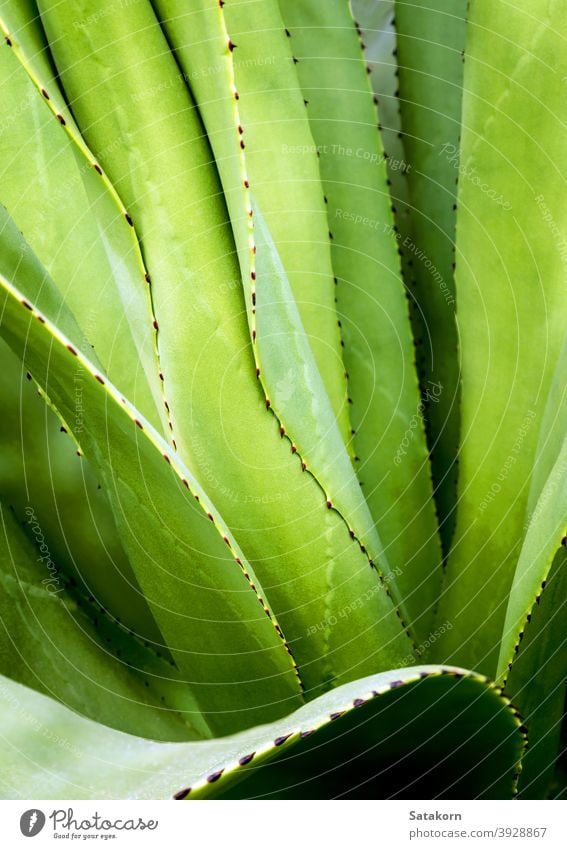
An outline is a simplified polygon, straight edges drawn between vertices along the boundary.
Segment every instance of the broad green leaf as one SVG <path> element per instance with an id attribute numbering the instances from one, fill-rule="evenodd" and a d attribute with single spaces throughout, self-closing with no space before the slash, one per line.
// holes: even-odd
<path id="1" fill-rule="evenodd" d="M 518 762 L 524 748 L 519 721 L 508 703 L 486 679 L 463 670 L 431 666 L 397 670 L 366 678 L 328 693 L 280 721 L 219 740 L 190 743 L 152 743 L 98 726 L 31 692 L 0 678 L 0 701 L 11 709 L 1 711 L 0 733 L 6 742 L 0 743 L 1 787 L 4 798 L 130 798 L 147 799 L 225 796 L 275 798 L 290 797 L 435 798 L 509 798 L 513 793 Z"/>
<path id="2" fill-rule="evenodd" d="M 330 309 L 322 294 L 310 293 L 304 276 L 301 290 L 289 271 L 288 250 L 300 237 L 281 228 L 300 223 L 302 248 L 317 238 L 302 221 L 301 210 L 305 204 L 314 223 L 317 206 L 308 183 L 316 178 L 309 171 L 313 146 L 284 28 L 273 2 L 248 4 L 237 2 L 224 7 L 207 0 L 188 12 L 184 6 L 164 1 L 155 4 L 184 71 L 195 93 L 218 163 L 239 252 L 258 378 L 266 394 L 266 404 L 274 411 L 299 460 L 321 485 L 327 505 L 339 512 L 352 536 L 381 572 L 405 623 L 410 619 L 396 584 L 396 572 L 391 569 L 356 479 L 317 370 L 317 365 L 334 408 L 334 395 L 326 379 L 330 369 L 322 366 L 315 347 L 313 360 L 309 352 L 314 332 L 303 307 L 305 296 L 325 323 Z M 333 368 L 332 332 L 323 328 L 318 333 L 325 333 L 325 359 Z M 290 184 L 294 186 L 294 210 L 288 210 Z M 320 279 L 324 279 L 321 257 L 315 261 Z M 200 74 L 202 67 L 210 67 L 211 74 Z M 287 109 L 283 126 L 278 116 Z M 253 37 L 261 29 L 262 39 Z"/>
<path id="3" fill-rule="evenodd" d="M 407 166 L 402 129 L 399 95 L 399 75 L 397 57 L 397 38 L 395 24 L 395 0 L 353 0 L 351 6 L 360 36 L 369 76 L 379 111 L 379 129 L 384 149 L 394 220 L 394 229 L 397 234 L 398 248 L 405 280 L 407 276 L 409 258 L 403 244 L 409 233 L 409 204 L 407 178 Z"/>
<path id="4" fill-rule="evenodd" d="M 454 279 L 456 199 L 459 170 L 463 65 L 462 55 L 465 47 L 467 0 L 396 0 L 395 8 L 400 107 L 409 201 L 409 227 L 402 240 L 415 336 L 420 383 L 424 392 L 431 383 L 443 387 L 438 399 L 426 394 L 425 411 L 428 440 L 432 455 L 433 478 L 444 551 L 448 552 L 455 525 L 457 468 L 456 463 L 459 435 L 459 372 Z"/>
<path id="5" fill-rule="evenodd" d="M 507 677 L 506 687 L 516 700 L 525 718 L 531 742 L 522 770 L 520 788 L 523 798 L 553 797 L 557 793 L 552 784 L 556 760 L 560 749 L 562 724 L 565 720 L 565 696 L 567 677 L 567 649 L 564 636 L 566 573 L 565 551 L 562 546 L 553 558 L 553 550 L 561 532 L 550 527 L 551 545 L 547 544 L 545 533 L 540 537 L 541 547 L 537 549 L 533 543 L 534 529 L 528 532 L 530 543 L 526 551 L 522 550 L 510 596 L 501 651 L 499 674 Z M 560 521 L 561 511 L 567 518 L 567 502 L 562 488 L 567 454 L 561 450 L 564 439 L 567 408 L 567 338 L 555 372 L 542 423 L 527 506 L 526 527 L 547 523 L 547 517 Z M 513 655 L 513 665 L 509 673 L 505 667 Z"/>
<path id="6" fill-rule="evenodd" d="M 33 66 L 43 80 L 50 83 L 49 88 L 54 88 L 59 92 L 56 76 L 51 60 L 46 39 L 35 0 L 0 0 L 0 26 L 5 37 L 11 42 L 9 46 L 19 52 L 19 49 L 28 56 Z"/>
<path id="7" fill-rule="evenodd" d="M 262 226 L 262 210 L 257 209 L 257 267 L 266 282 L 258 297 L 258 321 L 268 354 L 270 338 L 289 347 L 273 366 L 273 409 L 268 411 L 261 383 L 256 377 L 238 263 L 211 153 L 193 104 L 149 5 L 143 2 L 120 10 L 109 4 L 103 33 L 93 20 L 75 34 L 71 4 L 41 5 L 47 27 L 70 35 L 54 52 L 80 125 L 96 149 L 105 149 L 116 136 L 129 137 L 129 148 L 112 150 L 103 162 L 131 212 L 151 277 L 166 391 L 177 449 L 210 495 L 253 566 L 295 654 L 310 696 L 335 683 L 395 665 L 411 653 L 411 645 L 368 557 L 373 557 L 389 583 L 387 564 L 379 561 L 380 546 L 315 366 L 267 228 Z M 284 439 L 272 410 L 281 403 L 293 413 L 316 457 L 304 457 L 286 421 L 289 438 Z M 318 409 L 297 403 L 307 374 Z M 336 486 L 319 487 L 319 464 Z M 89 97 L 94 79 L 105 96 Z"/>
<path id="8" fill-rule="evenodd" d="M 32 539 L 31 525 L 36 524 L 47 538 L 51 555 L 68 576 L 76 581 L 85 595 L 96 597 L 97 602 L 141 638 L 152 642 L 163 652 L 163 639 L 158 630 L 119 540 L 108 500 L 85 457 L 79 456 L 72 435 L 62 432 L 66 428 L 38 394 L 36 386 L 22 363 L 1 339 L 0 344 L 0 401 L 2 412 L 0 423 L 0 495 L 14 511 Z M 84 378 L 73 382 L 75 414 L 72 424 L 75 435 L 80 438 L 83 428 L 82 391 Z"/>
<path id="9" fill-rule="evenodd" d="M 338 508 L 356 524 L 353 509 L 362 517 L 362 503 L 334 417 L 339 419 L 344 440 L 346 401 L 342 359 L 332 348 L 338 334 L 326 220 L 313 142 L 285 31 L 275 2 L 233 3 L 222 9 L 213 0 L 204 0 L 189 11 L 180 4 L 166 0 L 155 4 L 182 67 L 194 91 L 216 157 L 239 252 L 257 368 L 267 398 L 300 455 Z M 307 407 L 296 396 L 305 381 L 309 399 Z M 287 352 L 285 357 L 272 353 L 278 345 Z M 227 45 L 229 38 L 240 43 L 231 50 Z M 212 63 L 219 52 L 225 56 L 222 62 Z M 335 466 L 335 475 L 329 476 L 329 466 Z M 364 524 L 357 532 L 369 533 Z M 290 346 L 290 335 L 299 340 Z M 329 409 L 325 388 L 332 403 Z M 308 348 L 314 349 L 313 363 Z M 210 73 L 199 72 L 210 66 Z"/>
<path id="10" fill-rule="evenodd" d="M 567 431 L 567 329 L 565 329 L 563 343 L 550 387 L 542 420 L 534 462 L 527 505 L 526 519 L 525 526 L 529 524 L 537 507 L 537 503 L 562 450 L 563 444 Z"/>
<path id="11" fill-rule="evenodd" d="M 2 22 L 10 43 L 3 42 L 0 52 L 0 76 L 7 115 L 0 139 L 0 200 L 6 207 L 29 243 L 49 272 L 74 314 L 88 344 L 92 346 L 109 376 L 155 426 L 161 429 L 160 419 L 165 417 L 150 298 L 138 247 L 119 202 L 109 187 L 95 157 L 85 148 L 42 53 L 25 36 L 30 28 L 18 29 L 22 10 L 18 4 L 6 3 L 2 9 Z"/>
<path id="12" fill-rule="evenodd" d="M 567 610 L 567 554 L 562 546 L 557 553 L 543 589 L 539 588 L 538 603 L 532 608 L 517 655 L 506 682 L 506 691 L 519 709 L 528 732 L 529 746 L 523 759 L 519 787 L 522 798 L 547 798 L 550 792 L 555 766 L 560 751 L 562 722 L 565 718 L 565 700 L 567 681 L 567 640 L 565 634 L 565 618 Z"/>
<path id="13" fill-rule="evenodd" d="M 397 42 L 395 24 L 395 0 L 354 0 L 350 5 L 367 66 L 367 71 L 379 111 L 378 127 L 386 156 L 386 166 L 390 180 L 394 181 L 391 190 L 392 198 L 397 208 L 400 198 L 399 183 L 405 183 L 405 165 L 398 92 Z"/>
<path id="14" fill-rule="evenodd" d="M 28 368 L 67 421 L 73 418 L 75 407 L 73 381 L 78 373 L 84 378 L 83 391 L 84 428 L 81 445 L 109 494 L 123 544 L 139 583 L 175 661 L 192 688 L 209 725 L 216 733 L 254 724 L 259 717 L 283 715 L 301 701 L 300 686 L 288 646 L 264 598 L 261 586 L 212 502 L 186 468 L 151 426 L 70 339 L 79 333 L 71 313 L 64 308 L 57 290 L 5 213 L 3 217 L 0 280 L 5 296 L 0 332 L 17 353 L 24 354 Z M 49 316 L 57 316 L 57 327 Z"/>
<path id="15" fill-rule="evenodd" d="M 561 0 L 551 6 L 542 0 L 532 0 L 527 8 L 512 7 L 502 0 L 471 3 L 465 69 L 463 127 L 457 234 L 457 313 L 461 346 L 462 402 L 458 523 L 447 570 L 446 590 L 439 616 L 452 621 L 455 628 L 445 636 L 440 656 L 495 674 L 507 600 L 522 544 L 525 516 L 538 437 L 564 336 L 567 311 L 563 233 L 567 226 L 564 174 L 564 128 L 567 121 L 567 100 L 563 97 L 562 80 L 567 76 L 567 62 L 562 33 L 567 3 Z"/>
<path id="16" fill-rule="evenodd" d="M 303 325 L 345 442 L 350 439 L 346 390 L 335 307 L 329 236 L 315 149 L 296 72 L 293 49 L 278 10 L 277 0 L 234 0 L 223 5 L 216 0 L 196 0 L 189 8 L 183 0 L 155 0 L 154 5 L 196 101 L 213 149 L 231 219 L 248 303 L 252 333 L 255 327 L 252 293 L 262 290 L 261 273 L 253 253 L 255 234 L 252 206 L 261 208 L 291 287 Z M 285 424 L 290 432 L 297 422 Z M 252 205 L 249 189 L 255 197 Z"/>
<path id="17" fill-rule="evenodd" d="M 497 675 L 504 678 L 517 650 L 528 619 L 547 579 L 558 547 L 567 528 L 567 435 L 565 427 L 565 413 L 567 409 L 567 335 L 566 337 L 549 393 L 540 431 L 530 489 L 524 526 L 525 537 L 516 568 L 509 596 L 500 651 Z"/>
<path id="18" fill-rule="evenodd" d="M 330 510 L 332 505 L 346 520 L 359 538 L 366 543 L 373 556 L 379 557 L 380 543 L 374 529 L 374 525 L 334 420 L 331 408 L 310 350 L 307 338 L 303 331 L 295 300 L 260 207 L 253 202 L 257 250 L 256 267 L 263 284 L 258 290 L 256 297 L 257 358 L 261 374 L 266 374 L 266 391 L 280 421 L 292 423 L 289 436 L 306 466 L 322 486 Z M 388 579 L 395 582 L 395 577 L 388 570 Z M 296 364 L 296 368 L 289 368 L 290 361 Z"/>
<path id="19" fill-rule="evenodd" d="M 530 519 L 518 560 L 508 600 L 498 661 L 498 678 L 505 677 L 533 606 L 547 580 L 559 546 L 567 535 L 567 435 L 560 453 L 551 471 Z"/>
<path id="20" fill-rule="evenodd" d="M 414 365 L 414 350 L 388 192 L 384 152 L 376 125 L 377 116 L 358 35 L 347 4 L 339 0 L 319 3 L 314 0 L 301 0 L 292 4 L 281 1 L 281 10 L 298 62 L 297 67 L 314 138 L 320 152 L 320 168 L 328 206 L 329 227 L 333 234 L 332 257 L 337 280 L 337 296 L 349 390 L 357 472 L 415 633 L 420 637 L 428 633 L 441 582 L 441 557 Z"/>
<path id="21" fill-rule="evenodd" d="M 33 520 L 36 544 L 28 540 L 10 510 L 0 502 L 0 668 L 2 673 L 56 699 L 66 706 L 105 725 L 152 739 L 173 740 L 197 739 L 211 736 L 187 684 L 180 680 L 175 666 L 110 619 L 96 603 L 74 589 L 55 561 L 41 527 Z"/>

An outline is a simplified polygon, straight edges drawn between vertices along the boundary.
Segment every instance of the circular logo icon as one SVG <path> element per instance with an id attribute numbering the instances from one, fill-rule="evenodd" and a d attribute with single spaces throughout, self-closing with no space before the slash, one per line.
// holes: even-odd
<path id="1" fill-rule="evenodd" d="M 45 825 L 46 819 L 45 815 L 40 809 L 30 809 L 23 813 L 20 819 L 20 828 L 23 835 L 29 837 L 33 837 L 39 834 Z"/>

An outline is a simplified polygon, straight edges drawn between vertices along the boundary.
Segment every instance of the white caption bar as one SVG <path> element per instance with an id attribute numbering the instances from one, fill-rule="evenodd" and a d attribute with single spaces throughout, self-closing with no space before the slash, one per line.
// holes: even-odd
<path id="1" fill-rule="evenodd" d="M 431 848 L 477 846 L 560 849 L 567 846 L 567 802 L 503 801 L 478 802 L 466 801 L 444 802 L 416 801 L 300 801 L 296 802 L 256 801 L 199 802 L 105 801 L 44 801 L 0 801 L 0 832 L 2 846 L 89 845 L 124 847 L 204 847 L 245 846 L 249 849 L 291 849 L 296 846 L 332 849 L 359 846 L 393 849 L 409 847 Z"/>

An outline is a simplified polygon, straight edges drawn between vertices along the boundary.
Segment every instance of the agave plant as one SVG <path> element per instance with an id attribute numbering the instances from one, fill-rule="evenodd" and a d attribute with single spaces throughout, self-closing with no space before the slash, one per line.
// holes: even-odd
<path id="1" fill-rule="evenodd" d="M 2 393 L 0 663 L 2 793 L 21 798 L 376 797 L 542 797 L 562 793 L 558 758 L 567 666 L 563 620 L 567 518 L 567 327 L 564 156 L 567 0 L 532 0 L 514 8 L 502 0 L 364 0 L 227 0 L 4 0 L 0 5 L 2 91 L 0 249 Z"/>

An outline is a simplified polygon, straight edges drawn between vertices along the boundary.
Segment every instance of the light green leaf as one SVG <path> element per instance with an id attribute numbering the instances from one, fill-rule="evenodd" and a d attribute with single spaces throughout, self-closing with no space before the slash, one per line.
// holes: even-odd
<path id="1" fill-rule="evenodd" d="M 556 555 L 544 585 L 539 588 L 538 602 L 529 613 L 529 623 L 524 622 L 521 644 L 506 682 L 506 691 L 520 710 L 527 730 L 530 744 L 523 760 L 519 788 L 522 798 L 548 798 L 551 791 L 551 784 L 557 759 L 560 753 L 562 724 L 565 718 L 565 699 L 567 683 L 567 642 L 565 634 L 565 617 L 567 610 L 567 553 L 562 546 Z"/>
<path id="2" fill-rule="evenodd" d="M 398 664 L 411 653 L 411 645 L 376 572 L 369 565 L 369 555 L 388 577 L 387 565 L 378 561 L 379 542 L 371 537 L 371 521 L 305 339 L 300 321 L 287 319 L 293 304 L 275 314 L 274 282 L 288 283 L 278 275 L 277 256 L 266 230 L 255 229 L 258 244 L 257 267 L 266 277 L 266 286 L 259 299 L 269 300 L 271 324 L 261 336 L 274 332 L 281 343 L 293 335 L 295 359 L 286 354 L 273 371 L 274 408 L 268 411 L 251 350 L 239 267 L 211 153 L 195 109 L 149 5 L 141 2 L 120 10 L 109 2 L 103 32 L 93 19 L 75 33 L 72 4 L 42 4 L 45 23 L 70 37 L 53 49 L 80 124 L 97 149 L 109 148 L 112 137 L 128 137 L 129 146 L 111 150 L 103 162 L 131 211 L 151 277 L 165 387 L 178 452 L 208 492 L 252 564 L 294 652 L 310 696 L 335 683 Z M 317 455 L 304 458 L 291 426 L 284 421 L 290 439 L 282 439 L 272 410 L 282 404 Z M 300 407 L 293 395 L 304 383 L 306 366 L 319 409 Z M 317 463 L 322 463 L 333 482 L 320 487 Z M 88 97 L 95 79 L 104 97 Z M 326 507 L 327 497 L 346 518 Z M 293 377 L 288 380 L 288 358 Z"/>
<path id="3" fill-rule="evenodd" d="M 335 418 L 342 420 L 335 401 L 339 397 L 327 383 L 341 357 L 333 352 L 331 342 L 338 330 L 328 323 L 336 308 L 324 293 L 325 267 L 321 252 L 321 236 L 312 230 L 321 226 L 315 213 L 321 203 L 312 186 L 320 187 L 318 173 L 312 173 L 315 159 L 312 140 L 284 29 L 275 2 L 247 4 L 236 2 L 221 9 L 217 3 L 206 0 L 189 13 L 174 2 L 155 3 L 184 70 L 193 87 L 218 162 L 240 258 L 258 376 L 266 394 L 266 398 L 303 462 L 321 485 L 327 501 L 335 506 L 376 561 L 382 556 L 380 544 L 351 469 Z M 290 269 L 297 260 L 297 241 L 301 244 L 302 273 L 295 276 Z M 282 97 L 287 110 L 284 127 L 277 116 L 282 114 Z M 289 209 L 289 185 L 294 184 L 293 209 Z M 240 42 L 232 51 L 227 45 L 229 37 Z M 199 68 L 211 66 L 211 73 L 199 74 Z M 212 63 L 220 50 L 225 59 Z M 262 39 L 252 38 L 258 29 L 263 33 Z M 305 384 L 305 399 L 297 394 Z M 308 223 L 300 210 L 308 210 Z M 310 264 L 318 271 L 308 273 Z"/>
<path id="4" fill-rule="evenodd" d="M 254 724 L 258 716 L 281 715 L 301 701 L 297 672 L 287 645 L 263 597 L 261 585 L 208 497 L 176 455 L 133 407 L 70 340 L 62 328 L 77 333 L 72 316 L 64 307 L 54 286 L 4 212 L 2 234 L 2 262 L 0 282 L 5 293 L 1 332 L 17 353 L 24 353 L 28 367 L 67 421 L 72 419 L 74 411 L 73 377 L 80 374 L 83 379 L 84 428 L 82 446 L 108 492 L 124 546 L 141 587 L 180 672 L 187 676 L 208 723 L 216 732 Z M 57 315 L 57 328 L 49 316 Z M 36 297 L 43 307 L 41 312 L 35 303 Z"/>
<path id="5" fill-rule="evenodd" d="M 2 9 L 2 22 L 11 44 L 3 41 L 0 51 L 0 78 L 5 96 L 6 115 L 0 138 L 0 200 L 6 207 L 36 254 L 49 272 L 73 312 L 88 345 L 92 345 L 107 374 L 157 428 L 162 429 L 160 419 L 165 417 L 150 296 L 138 245 L 125 218 L 122 205 L 109 186 L 97 160 L 81 139 L 44 56 L 26 35 L 37 30 L 38 21 L 20 30 L 22 7 L 8 2 Z"/>
<path id="6" fill-rule="evenodd" d="M 407 164 L 403 140 L 399 95 L 399 75 L 397 57 L 397 37 L 395 25 L 395 0 L 353 0 L 351 6 L 361 38 L 364 55 L 367 61 L 368 74 L 374 93 L 379 112 L 379 129 L 385 153 L 389 187 L 396 230 L 398 234 L 398 247 L 405 279 L 408 259 L 402 243 L 409 234 L 409 204 L 407 178 Z"/>
<path id="7" fill-rule="evenodd" d="M 0 502 L 0 670 L 18 681 L 55 698 L 66 706 L 100 723 L 151 739 L 174 740 L 198 739 L 211 736 L 187 684 L 180 679 L 175 666 L 110 619 L 104 610 L 73 587 L 52 557 L 49 542 L 35 519 L 27 518 L 34 529 L 35 544 L 27 539 L 10 510 Z"/>
<path id="8" fill-rule="evenodd" d="M 0 0 L 0 26 L 4 35 L 11 42 L 10 46 L 18 54 L 20 50 L 29 58 L 31 65 L 42 79 L 49 84 L 49 88 L 60 92 L 52 64 L 46 39 L 35 0 Z"/>
<path id="9" fill-rule="evenodd" d="M 547 579 L 567 522 L 567 435 L 565 431 L 565 413 L 567 409 L 567 335 L 551 386 L 540 432 L 530 489 L 524 526 L 525 537 L 516 568 L 509 596 L 500 651 L 497 675 L 504 678 L 518 648 L 526 623 Z"/>
<path id="10" fill-rule="evenodd" d="M 31 518 L 48 540 L 51 554 L 70 579 L 74 579 L 86 595 L 96 597 L 97 602 L 143 639 L 155 643 L 158 649 L 163 650 L 163 640 L 120 543 L 108 500 L 85 456 L 79 456 L 71 434 L 62 432 L 66 427 L 38 394 L 37 387 L 25 367 L 4 342 L 0 339 L 0 402 L 2 409 L 0 424 L 0 494 L 14 511 L 20 523 L 25 523 L 30 537 Z M 75 414 L 72 424 L 75 434 L 80 438 L 84 425 L 82 403 L 83 379 L 73 383 Z"/>
<path id="11" fill-rule="evenodd" d="M 345 383 L 334 299 L 334 288 L 327 223 L 314 143 L 310 132 L 292 50 L 275 0 L 236 0 L 222 5 L 216 0 L 196 0 L 189 9 L 182 0 L 154 0 L 155 7 L 195 98 L 213 149 L 231 219 L 253 330 L 251 292 L 261 290 L 261 276 L 252 252 L 255 235 L 249 186 L 254 194 L 254 204 L 261 209 L 289 281 L 307 336 L 345 442 L 350 439 Z"/>
<path id="12" fill-rule="evenodd" d="M 387 186 L 384 152 L 376 125 L 377 116 L 358 35 L 347 4 L 339 0 L 322 3 L 304 0 L 290 4 L 282 0 L 281 9 L 298 62 L 297 67 L 315 140 L 320 152 L 320 167 L 328 205 L 329 227 L 333 234 L 332 259 L 338 282 L 337 295 L 349 390 L 356 468 L 399 593 L 418 639 L 428 633 L 441 581 L 441 557 L 414 365 L 414 350 Z"/>
<path id="13" fill-rule="evenodd" d="M 478 1 L 471 4 L 465 74 L 462 151 L 457 230 L 457 299 L 462 368 L 462 416 L 458 524 L 447 571 L 446 592 L 439 611 L 442 620 L 449 618 L 455 626 L 443 639 L 440 656 L 495 674 L 506 605 L 524 535 L 524 523 L 539 432 L 564 338 L 567 315 L 564 248 L 561 235 L 567 228 L 564 176 L 564 132 L 567 121 L 567 107 L 562 80 L 567 76 L 567 62 L 562 33 L 567 3 L 532 0 L 527 8 L 512 7 L 502 0 L 487 5 Z"/>
<path id="14" fill-rule="evenodd" d="M 275 798 L 321 797 L 404 798 L 508 798 L 513 794 L 517 765 L 524 746 L 518 718 L 496 689 L 482 677 L 461 670 L 429 666 L 391 671 L 346 685 L 314 701 L 283 720 L 224 739 L 182 744 L 151 743 L 97 726 L 20 687 L 0 678 L 0 698 L 11 710 L 1 710 L 0 734 L 11 743 L 0 743 L 1 785 L 4 798 L 132 798 L 145 799 L 176 798 L 193 797 L 225 796 Z"/>
<path id="15" fill-rule="evenodd" d="M 417 345 L 417 360 L 422 390 L 426 395 L 425 411 L 428 440 L 432 455 L 433 480 L 444 551 L 448 552 L 455 525 L 457 468 L 455 463 L 459 437 L 459 372 L 454 279 L 456 197 L 459 172 L 463 62 L 466 34 L 465 18 L 468 0 L 396 0 L 395 9 L 401 119 L 407 174 L 409 209 L 409 227 L 402 240 L 413 324 Z M 443 388 L 438 398 L 431 398 L 426 388 L 431 384 L 439 385 Z"/>
<path id="16" fill-rule="evenodd" d="M 567 535 L 567 435 L 560 453 L 543 488 L 540 498 L 530 519 L 518 561 L 508 599 L 498 662 L 498 678 L 504 677 L 512 660 L 522 632 L 536 599 L 541 593 L 541 589 L 547 579 L 558 548 Z"/>

